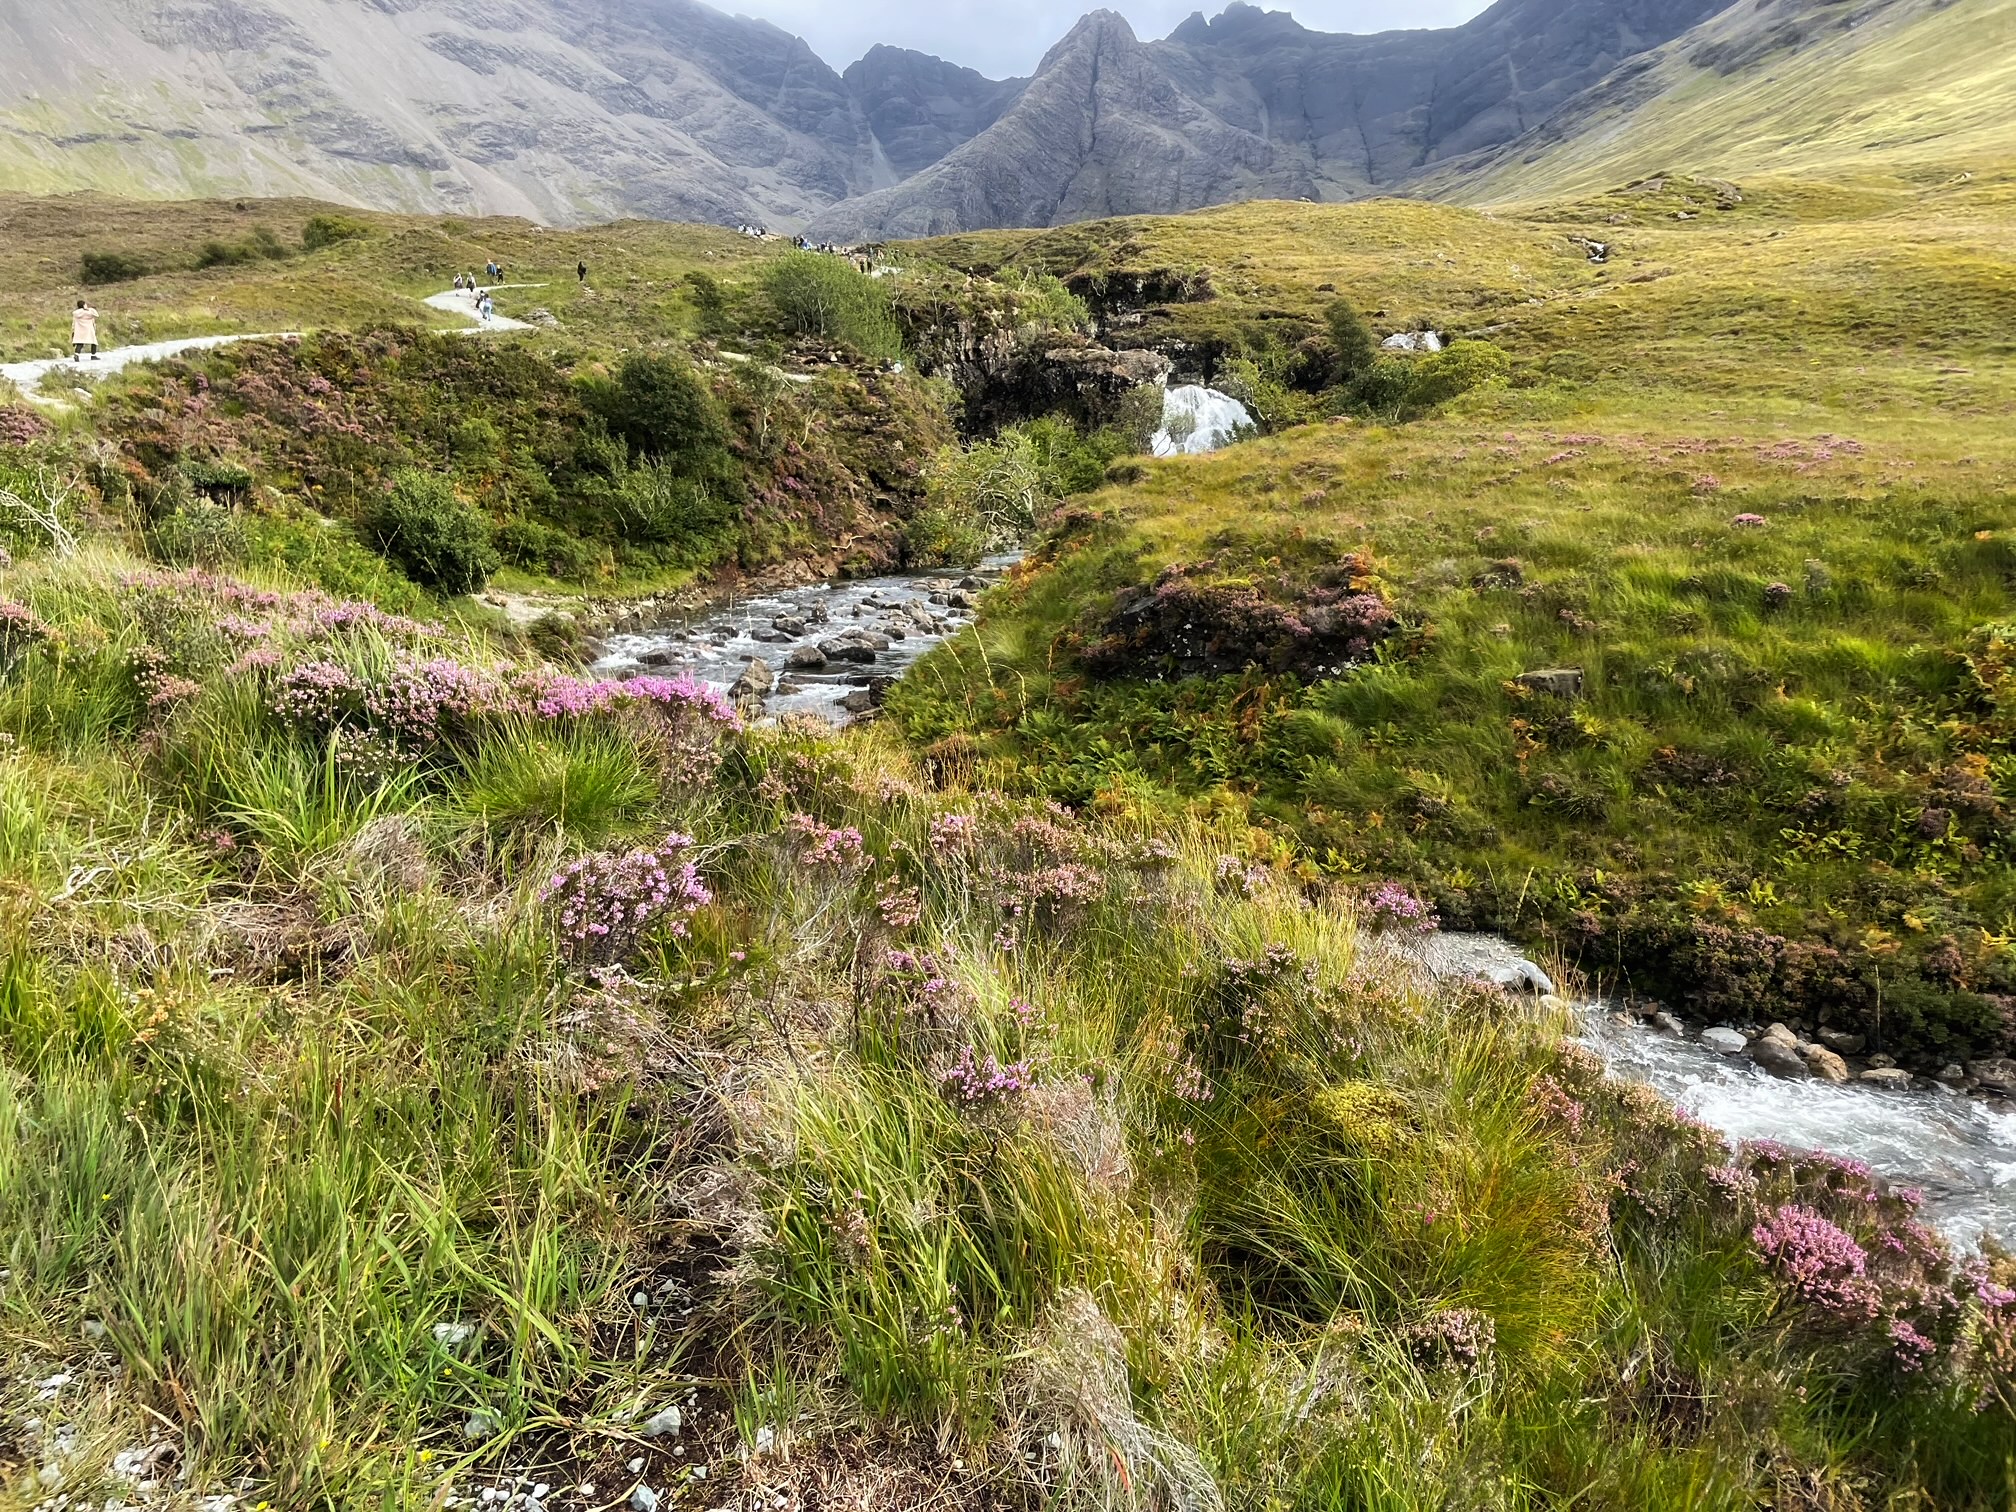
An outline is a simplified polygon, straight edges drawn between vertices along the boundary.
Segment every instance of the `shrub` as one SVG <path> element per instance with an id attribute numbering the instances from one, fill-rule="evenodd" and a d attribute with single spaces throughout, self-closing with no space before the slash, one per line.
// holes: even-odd
<path id="1" fill-rule="evenodd" d="M 632 456 L 662 460 L 678 458 L 699 459 L 709 453 L 726 450 L 727 428 L 713 397 L 689 362 L 674 354 L 636 355 L 626 358 L 613 381 L 597 380 L 584 385 L 584 396 L 591 410 L 603 419 L 611 434 L 624 440 Z"/>
<path id="2" fill-rule="evenodd" d="M 1379 357 L 1379 342 L 1370 327 L 1348 300 L 1340 298 L 1329 305 L 1325 312 L 1338 380 L 1347 382 L 1356 379 L 1371 369 Z"/>
<path id="3" fill-rule="evenodd" d="M 901 334 L 887 289 L 838 258 L 808 252 L 792 254 L 772 264 L 764 276 L 764 291 L 786 327 L 795 333 L 845 346 L 870 359 L 889 360 L 901 355 Z"/>
<path id="4" fill-rule="evenodd" d="M 584 582 L 602 576 L 609 564 L 605 550 L 570 533 L 536 520 L 517 519 L 505 523 L 495 534 L 495 543 L 503 560 L 519 568 L 571 582 Z"/>
<path id="5" fill-rule="evenodd" d="M 242 525 L 229 509 L 206 499 L 175 510 L 157 519 L 147 534 L 148 551 L 156 560 L 170 565 L 218 567 L 244 559 L 248 541 Z"/>
<path id="6" fill-rule="evenodd" d="M 368 528 L 379 549 L 417 582 L 440 593 L 452 595 L 477 592 L 499 564 L 487 520 L 458 496 L 447 479 L 414 471 L 399 472 L 371 515 Z"/>
<path id="7" fill-rule="evenodd" d="M 1502 382 L 1510 375 L 1510 358 L 1501 348 L 1484 341 L 1457 341 L 1441 352 L 1424 358 L 1415 364 L 1407 398 L 1410 407 L 1418 409 L 1432 408 L 1465 393 L 1493 382 Z"/>
<path id="8" fill-rule="evenodd" d="M 313 252 L 346 242 L 366 238 L 370 233 L 370 228 L 362 222 L 348 217 L 330 214 L 320 214 L 312 217 L 305 224 L 301 235 L 304 251 Z"/>
<path id="9" fill-rule="evenodd" d="M 81 259 L 81 280 L 87 286 L 100 286 L 133 281 L 151 274 L 155 269 L 148 260 L 136 254 L 113 251 L 84 252 Z"/>
<path id="10" fill-rule="evenodd" d="M 291 255 L 290 251 L 268 227 L 260 226 L 254 228 L 244 241 L 232 243 L 215 240 L 205 242 L 197 254 L 194 266 L 199 270 L 218 267 L 243 266 L 259 262 L 284 260 Z"/>

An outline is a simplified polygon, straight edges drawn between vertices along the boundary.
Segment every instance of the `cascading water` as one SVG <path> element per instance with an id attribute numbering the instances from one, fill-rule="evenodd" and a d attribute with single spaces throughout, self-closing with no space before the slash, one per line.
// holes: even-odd
<path id="1" fill-rule="evenodd" d="M 1255 424 L 1244 404 L 1222 392 L 1196 385 L 1169 387 L 1165 395 L 1162 427 L 1153 438 L 1152 449 L 1156 457 L 1210 453 L 1227 445 Z"/>
<path id="2" fill-rule="evenodd" d="M 1592 1008 L 1585 1040 L 1618 1076 L 1645 1083 L 1684 1111 L 1735 1140 L 1770 1140 L 1794 1149 L 1820 1151 L 1861 1160 L 1883 1177 L 1924 1191 L 1926 1218 L 1962 1250 L 1978 1248 L 1985 1236 L 2016 1241 L 2016 1110 L 1944 1090 L 1900 1091 L 1775 1078 L 1743 1056 L 1723 1056 L 1701 1043 L 1618 1021 Z"/>

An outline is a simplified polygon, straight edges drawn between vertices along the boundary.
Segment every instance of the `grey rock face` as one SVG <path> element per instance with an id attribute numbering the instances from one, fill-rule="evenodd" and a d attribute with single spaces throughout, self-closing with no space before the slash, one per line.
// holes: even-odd
<path id="1" fill-rule="evenodd" d="M 1519 685 L 1533 692 L 1548 696 L 1569 699 L 1579 698 L 1584 690 L 1585 674 L 1582 668 L 1558 668 L 1533 671 L 1520 675 L 1516 680 Z"/>

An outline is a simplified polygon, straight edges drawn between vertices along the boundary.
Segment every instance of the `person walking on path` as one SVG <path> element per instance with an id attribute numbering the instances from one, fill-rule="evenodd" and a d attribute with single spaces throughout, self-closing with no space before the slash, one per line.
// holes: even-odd
<path id="1" fill-rule="evenodd" d="M 87 346 L 93 362 L 99 359 L 97 328 L 98 312 L 83 299 L 79 299 L 72 316 L 72 334 L 73 356 L 82 356 Z"/>
<path id="2" fill-rule="evenodd" d="M 577 283 L 584 285 L 588 274 L 588 266 L 584 259 L 577 263 Z"/>

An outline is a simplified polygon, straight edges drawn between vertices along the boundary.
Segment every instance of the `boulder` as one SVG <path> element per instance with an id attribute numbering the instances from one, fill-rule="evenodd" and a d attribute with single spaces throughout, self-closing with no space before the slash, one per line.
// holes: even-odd
<path id="1" fill-rule="evenodd" d="M 1824 1029 L 1818 1032 L 1818 1040 L 1829 1049 L 1843 1056 L 1859 1055 L 1866 1046 L 1866 1037 L 1838 1030 Z"/>
<path id="2" fill-rule="evenodd" d="M 773 620 L 771 628 L 779 633 L 795 638 L 805 636 L 810 628 L 804 619 L 793 616 L 779 616 Z"/>
<path id="3" fill-rule="evenodd" d="M 806 644 L 795 647 L 788 655 L 786 661 L 787 666 L 801 670 L 821 670 L 829 664 L 829 657 L 816 645 Z"/>
<path id="4" fill-rule="evenodd" d="M 766 697 L 774 690 L 776 680 L 774 671 L 766 661 L 760 658 L 752 658 L 740 676 L 730 689 L 731 696 L 739 700 L 748 698 L 759 699 Z"/>
<path id="5" fill-rule="evenodd" d="M 873 712 L 877 706 L 875 695 L 870 690 L 862 689 L 849 693 L 840 702 L 840 707 L 849 714 L 864 715 Z"/>
<path id="6" fill-rule="evenodd" d="M 1844 1084 L 1851 1080 L 1850 1072 L 1842 1057 L 1821 1045 L 1813 1044 L 1805 1047 L 1802 1054 L 1808 1068 L 1817 1079 L 1834 1084 Z"/>
<path id="7" fill-rule="evenodd" d="M 952 609 L 971 611 L 977 607 L 977 600 L 973 593 L 964 589 L 957 589 L 947 595 L 947 603 Z"/>
<path id="8" fill-rule="evenodd" d="M 1678 1018 L 1668 1012 L 1660 1011 L 1651 1015 L 1647 1023 L 1656 1032 L 1675 1037 L 1683 1037 L 1685 1032 L 1684 1026 Z"/>
<path id="9" fill-rule="evenodd" d="M 1493 967 L 1485 972 L 1486 979 L 1508 991 L 1546 995 L 1553 995 L 1556 989 L 1552 979 L 1534 963 L 1524 960 L 1515 963 Z"/>
<path id="10" fill-rule="evenodd" d="M 1784 1023 L 1773 1023 L 1757 1038 L 1761 1041 L 1775 1043 L 1796 1051 L 1799 1045 L 1797 1037 Z"/>
<path id="11" fill-rule="evenodd" d="M 1725 1025 L 1704 1030 L 1701 1036 L 1701 1043 L 1718 1054 L 1737 1055 L 1744 1053 L 1748 1046 L 1748 1039 L 1740 1032 Z"/>
<path id="12" fill-rule="evenodd" d="M 889 650 L 890 643 L 887 637 L 864 629 L 854 629 L 819 643 L 818 649 L 830 660 L 864 663 L 872 663 L 880 653 Z"/>
<path id="13" fill-rule="evenodd" d="M 1935 1080 L 1947 1086 L 1959 1087 L 1967 1080 L 1967 1071 L 1958 1063 L 1945 1066 L 1937 1073 Z"/>
<path id="14" fill-rule="evenodd" d="M 1586 676 L 1583 668 L 1556 668 L 1531 671 L 1520 675 L 1516 680 L 1517 684 L 1533 693 L 1572 700 L 1581 697 L 1585 687 Z"/>
<path id="15" fill-rule="evenodd" d="M 1900 1068 L 1888 1067 L 1864 1071 L 1858 1078 L 1859 1083 L 1890 1090 L 1908 1090 L 1914 1080 L 1911 1073 Z"/>
<path id="16" fill-rule="evenodd" d="M 1967 1069 L 1970 1076 L 1979 1082 L 1984 1089 L 2006 1097 L 2016 1097 L 2016 1060 L 2006 1057 L 1999 1057 L 1970 1063 Z"/>
<path id="17" fill-rule="evenodd" d="M 1778 1040 L 1761 1038 L 1751 1043 L 1749 1050 L 1751 1060 L 1773 1076 L 1790 1080 L 1807 1079 L 1811 1073 L 1805 1060 L 1796 1050 Z"/>
<path id="18" fill-rule="evenodd" d="M 682 658 L 680 650 L 675 647 L 655 647 L 641 653 L 638 658 L 642 666 L 652 668 L 668 668 L 676 665 Z"/>

